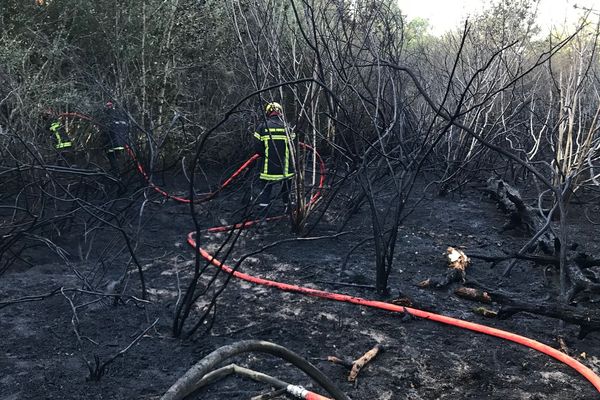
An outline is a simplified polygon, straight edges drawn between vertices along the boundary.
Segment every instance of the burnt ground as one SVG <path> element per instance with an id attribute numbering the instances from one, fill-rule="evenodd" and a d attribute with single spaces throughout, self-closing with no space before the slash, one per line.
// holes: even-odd
<path id="1" fill-rule="evenodd" d="M 592 385 L 574 371 L 545 355 L 499 339 L 419 319 L 402 319 L 402 315 L 293 294 L 232 280 L 219 299 L 213 329 L 207 334 L 201 331 L 190 340 L 174 339 L 170 333 L 179 290 L 190 280 L 195 254 L 185 243 L 185 234 L 194 229 L 187 206 L 153 197 L 144 204 L 137 248 L 149 290 L 151 303 L 144 304 L 130 297 L 117 303 L 74 292 L 59 293 L 41 301 L 20 303 L 0 309 L 0 399 L 158 399 L 193 363 L 220 346 L 247 339 L 268 340 L 291 349 L 315 364 L 353 399 L 591 399 L 599 397 Z M 419 289 L 415 283 L 445 270 L 444 251 L 448 245 L 463 245 L 466 253 L 495 254 L 517 250 L 527 238 L 518 232 L 500 232 L 505 219 L 490 199 L 470 188 L 462 196 L 436 197 L 428 194 L 400 229 L 394 270 L 390 278 L 390 300 L 401 295 L 410 297 L 416 307 L 512 331 L 558 348 L 558 336 L 565 338 L 570 354 L 600 374 L 600 333 L 595 332 L 578 341 L 576 326 L 562 326 L 554 319 L 523 313 L 506 320 L 488 319 L 472 311 L 478 304 L 454 297 L 452 287 L 443 290 Z M 113 232 L 99 230 L 85 238 L 79 234 L 56 239 L 70 254 L 71 266 L 41 248 L 28 256 L 35 266 L 0 275 L 0 301 L 49 292 L 57 288 L 84 288 L 80 276 L 99 291 L 105 291 L 129 267 L 126 294 L 140 297 L 139 277 L 126 252 L 122 238 Z M 374 290 L 330 284 L 341 281 L 374 285 L 373 247 L 369 242 L 352 255 L 345 273 L 340 277 L 340 266 L 349 249 L 371 233 L 365 208 L 348 226 L 353 232 L 338 238 L 284 244 L 247 259 L 240 270 L 259 276 L 378 300 Z M 495 266 L 475 259 L 467 275 L 492 288 L 499 287 L 521 299 L 541 299 L 556 296 L 557 271 L 525 262 L 519 263 L 509 279 L 499 279 L 505 265 Z M 295 368 L 268 355 L 252 354 L 235 358 L 235 362 L 326 394 Z M 248 399 L 272 389 L 239 377 L 230 377 L 196 393 L 195 399 Z M 243 232 L 233 258 L 276 240 L 293 236 L 286 221 Z M 347 369 L 324 361 L 329 354 L 356 358 L 378 343 L 386 349 L 361 372 L 357 386 L 347 382 Z M 202 227 L 235 222 L 231 215 L 239 201 L 240 193 L 215 200 L 211 209 L 200 214 Z M 102 363 L 128 345 L 158 317 L 158 323 L 123 355 L 110 364 L 100 382 L 87 381 L 88 371 L 82 356 L 93 362 L 96 355 Z M 589 253 L 600 255 L 597 231 L 580 229 L 581 216 L 574 215 L 570 233 Z M 329 213 L 312 235 L 327 235 L 336 232 Z M 80 349 L 72 325 L 73 312 L 67 296 L 76 307 L 84 350 Z M 202 245 L 214 250 L 223 240 L 224 234 L 202 237 Z M 141 200 L 130 213 L 140 215 Z M 217 271 L 210 266 L 206 281 Z"/>

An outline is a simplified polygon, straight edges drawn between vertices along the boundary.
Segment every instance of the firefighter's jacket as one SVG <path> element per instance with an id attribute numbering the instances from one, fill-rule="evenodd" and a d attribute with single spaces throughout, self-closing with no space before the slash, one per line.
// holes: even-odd
<path id="1" fill-rule="evenodd" d="M 286 131 L 285 124 L 279 116 L 271 116 L 264 122 L 260 124 L 254 133 L 254 137 L 261 142 L 257 142 L 257 150 L 262 157 L 260 167 L 260 180 L 277 181 L 290 178 L 294 176 L 294 167 L 291 155 L 293 141 L 295 134 L 291 131 Z"/>
<path id="2" fill-rule="evenodd" d="M 60 150 L 68 149 L 72 147 L 72 143 L 69 139 L 65 131 L 64 126 L 60 120 L 56 120 L 50 124 L 49 129 L 53 136 L 55 149 Z"/>
<path id="3" fill-rule="evenodd" d="M 122 151 L 129 143 L 130 124 L 126 116 L 113 109 L 105 110 L 105 115 L 103 116 L 101 125 L 104 132 L 105 141 L 105 145 L 108 152 Z"/>

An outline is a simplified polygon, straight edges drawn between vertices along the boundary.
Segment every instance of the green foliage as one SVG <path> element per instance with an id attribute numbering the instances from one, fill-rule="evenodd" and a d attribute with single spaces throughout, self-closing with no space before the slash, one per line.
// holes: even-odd
<path id="1" fill-rule="evenodd" d="M 424 38 L 427 36 L 430 29 L 430 24 L 428 20 L 420 17 L 417 17 L 410 20 L 406 25 L 405 38 L 406 36 L 407 41 L 415 40 L 419 40 Z"/>
<path id="2" fill-rule="evenodd" d="M 486 10 L 480 15 L 475 18 L 476 31 L 480 33 L 484 39 L 498 45 L 504 45 L 516 40 L 521 40 L 526 37 L 530 38 L 534 36 L 539 32 L 539 28 L 535 25 L 536 9 L 537 0 L 496 0 L 490 4 Z"/>
<path id="3" fill-rule="evenodd" d="M 338 134 L 354 136 L 359 132 L 367 137 L 379 134 L 372 127 L 373 116 L 380 113 L 384 122 L 394 94 L 392 85 L 403 85 L 397 74 L 370 67 L 383 60 L 409 66 L 422 75 L 433 98 L 442 101 L 451 64 L 462 44 L 457 34 L 437 39 L 429 34 L 429 22 L 418 17 L 407 22 L 395 1 L 345 1 L 321 0 L 286 2 L 267 0 L 234 0 L 230 1 L 164 0 L 129 1 L 109 0 L 53 0 L 41 6 L 32 1 L 0 0 L 0 99 L 4 118 L 16 108 L 21 116 L 35 119 L 42 109 L 74 110 L 94 114 L 107 98 L 112 98 L 125 107 L 140 124 L 151 131 L 173 159 L 192 150 L 197 137 L 245 94 L 284 81 L 313 77 L 324 82 L 344 101 L 345 118 L 322 89 L 306 84 L 266 92 L 242 105 L 243 114 L 235 114 L 222 129 L 233 150 L 227 153 L 219 140 L 214 143 L 215 158 L 224 158 L 241 151 L 239 145 L 246 140 L 246 133 L 260 116 L 259 106 L 267 99 L 280 99 L 290 111 L 288 117 L 304 134 L 317 130 L 325 137 L 332 132 L 330 115 L 348 119 L 341 121 L 357 130 L 345 129 Z M 510 76 L 510 71 L 543 51 L 545 44 L 532 39 L 537 32 L 534 24 L 535 0 L 497 0 L 473 20 L 455 74 L 454 90 L 460 91 L 473 72 L 484 67 L 497 50 L 510 43 L 519 43 L 495 59 L 494 69 L 479 74 L 472 83 L 471 100 L 504 81 L 491 76 Z M 190 120 L 184 133 L 178 125 L 167 134 L 167 127 L 175 109 Z M 371 104 L 360 97 L 370 97 L 379 90 L 386 101 Z M 414 87 L 405 86 L 405 96 L 414 96 Z M 567 62 L 558 60 L 554 69 L 567 68 Z M 459 97 L 449 96 L 447 101 L 451 106 Z"/>

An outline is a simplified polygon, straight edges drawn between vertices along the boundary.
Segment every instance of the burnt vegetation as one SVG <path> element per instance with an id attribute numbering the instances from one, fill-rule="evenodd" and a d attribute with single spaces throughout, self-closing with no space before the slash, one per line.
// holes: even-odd
<path id="1" fill-rule="evenodd" d="M 331 270 L 321 275 L 310 263 L 276 278 L 346 290 L 351 294 L 391 301 L 400 292 L 401 304 L 437 310 L 445 290 L 458 291 L 452 302 L 476 301 L 494 309 L 486 323 L 493 324 L 526 313 L 544 318 L 552 336 L 569 337 L 576 326 L 579 340 L 598 338 L 600 286 L 600 67 L 598 55 L 600 24 L 597 11 L 581 9 L 577 25 L 544 33 L 535 25 L 536 1 L 500 0 L 444 36 L 431 36 L 425 20 L 408 21 L 394 0 L 195 1 L 186 0 L 118 2 L 111 0 L 0 0 L 0 283 L 0 322 L 44 303 L 57 312 L 63 344 L 81 361 L 71 373 L 75 381 L 103 381 L 108 372 L 123 370 L 146 340 L 161 340 L 166 358 L 173 347 L 200 346 L 196 358 L 234 340 L 237 334 L 262 323 L 260 312 L 247 327 L 228 327 L 228 341 L 212 341 L 216 323 L 246 312 L 228 295 L 234 280 L 184 244 L 186 233 L 193 229 L 197 250 L 207 242 L 210 254 L 238 271 L 256 267 L 266 275 L 273 250 L 307 246 L 321 249 L 349 238 Z M 296 145 L 292 157 L 297 173 L 292 187 L 293 207 L 279 223 L 280 235 L 261 235 L 271 227 L 264 223 L 212 233 L 206 228 L 255 220 L 256 169 L 249 167 L 225 188 L 220 186 L 253 152 L 253 128 L 261 122 L 265 102 L 281 101 L 288 126 L 306 146 Z M 431 199 L 452 204 L 470 198 L 473 212 L 485 210 L 501 246 L 468 246 L 466 236 L 485 241 L 476 228 L 445 238 L 439 247 L 425 250 L 437 256 L 422 260 L 406 237 L 405 227 L 420 226 L 422 216 L 436 213 Z M 105 150 L 101 109 L 108 99 L 124 112 L 130 124 L 130 144 L 117 175 Z M 66 275 L 34 286 L 16 287 L 20 274 L 44 268 Z M 140 391 L 139 398 L 159 398 L 190 364 L 189 360 L 153 387 Z M 68 149 L 57 149 L 48 124 L 59 119 L 73 145 Z M 420 381 L 409 371 L 397 398 L 419 392 Z M 263 382 L 272 382 L 233 363 L 223 375 L 236 373 Z M 314 373 L 337 393 L 336 383 L 355 398 L 341 373 L 332 383 Z M 374 345 L 370 343 L 340 354 L 362 354 Z M 415 259 L 436 268 L 410 271 Z M 161 214 L 161 209 L 175 203 L 173 196 L 187 201 Z M 453 267 L 449 245 L 464 263 Z M 319 154 L 327 168 L 322 188 Z M 440 225 L 425 228 L 433 239 Z M 138 398 L 129 391 L 113 398 Z M 448 248 L 448 269 L 444 271 L 444 249 Z M 378 355 L 365 369 L 386 359 Z M 485 283 L 478 279 L 477 271 L 485 270 Z M 527 281 L 530 272 L 545 279 Z M 250 398 L 248 391 L 228 398 Z M 168 279 L 172 286 L 161 288 L 161 279 Z M 396 351 L 385 343 L 385 356 Z M 307 371 L 306 360 L 293 359 Z M 427 293 L 412 300 L 407 293 Z M 494 388 L 480 388 L 481 394 L 492 393 Z M 194 391 L 185 381 L 185 395 Z M 12 367 L 0 362 L 0 372 Z"/>

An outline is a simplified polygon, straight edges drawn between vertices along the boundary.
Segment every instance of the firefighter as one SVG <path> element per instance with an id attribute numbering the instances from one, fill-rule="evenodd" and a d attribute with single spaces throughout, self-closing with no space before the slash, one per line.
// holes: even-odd
<path id="1" fill-rule="evenodd" d="M 261 156 L 261 162 L 259 163 L 260 171 L 261 192 L 257 201 L 259 208 L 266 211 L 271 202 L 271 195 L 274 187 L 278 187 L 280 195 L 286 207 L 289 207 L 289 197 L 291 186 L 291 181 L 294 176 L 293 153 L 293 141 L 295 134 L 287 128 L 283 118 L 282 107 L 279 103 L 271 102 L 265 106 L 265 120 L 259 125 L 254 133 L 256 141 L 256 150 Z"/>
<path id="2" fill-rule="evenodd" d="M 64 120 L 62 120 L 53 110 L 46 110 L 43 114 L 43 119 L 45 124 L 45 128 L 50 134 L 50 140 L 54 149 L 56 157 L 55 161 L 61 165 L 74 166 L 75 161 L 74 148 L 74 143 L 68 135 Z"/>
<path id="3" fill-rule="evenodd" d="M 49 129 L 52 135 L 54 142 L 54 148 L 59 151 L 61 151 L 72 148 L 72 142 L 68 137 L 66 133 L 64 125 L 60 119 L 57 119 L 50 123 Z"/>
<path id="4" fill-rule="evenodd" d="M 130 125 L 127 117 L 122 113 L 116 110 L 112 101 L 107 101 L 104 107 L 104 113 L 101 119 L 101 127 L 103 134 L 105 145 L 106 153 L 110 163 L 111 173 L 115 176 L 119 178 L 124 171 L 124 166 L 127 157 L 125 151 L 129 143 Z"/>

